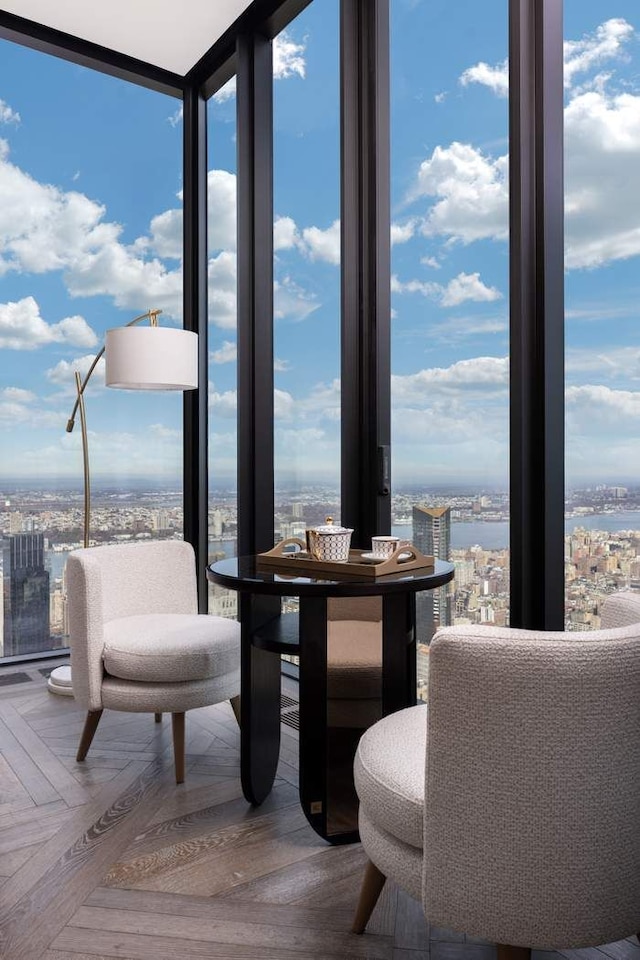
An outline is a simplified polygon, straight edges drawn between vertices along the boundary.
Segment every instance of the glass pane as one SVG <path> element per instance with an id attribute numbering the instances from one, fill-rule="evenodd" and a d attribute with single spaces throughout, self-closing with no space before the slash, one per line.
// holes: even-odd
<path id="1" fill-rule="evenodd" d="M 275 457 L 275 540 L 302 533 L 306 525 L 323 522 L 328 514 L 339 519 L 340 451 L 340 223 L 339 58 L 339 0 L 324 0 L 310 4 L 274 41 L 274 161 Z"/>
<path id="2" fill-rule="evenodd" d="M 339 0 L 324 0 L 310 4 L 273 42 L 274 151 L 274 280 L 275 540 L 303 536 L 306 527 L 325 522 L 327 515 L 339 521 L 340 459 L 340 203 Z M 299 604 L 296 597 L 283 599 L 283 613 L 297 613 Z M 283 657 L 295 663 L 297 658 Z"/>
<path id="3" fill-rule="evenodd" d="M 237 275 L 236 180 L 236 121 L 235 76 L 208 101 L 208 225 L 209 327 L 209 508 L 208 519 L 210 563 L 237 553 Z M 209 583 L 209 614 L 237 618 L 238 606 L 237 593 Z"/>
<path id="4" fill-rule="evenodd" d="M 69 550 L 83 545 L 81 430 L 65 431 L 75 397 L 74 371 L 86 374 L 108 328 L 121 326 L 150 308 L 162 309 L 161 325 L 182 324 L 182 241 L 179 202 L 182 148 L 176 100 L 5 41 L 0 41 L 0 264 L 2 291 L 0 298 L 0 421 L 2 425 L 0 482 L 3 580 L 3 655 L 12 657 L 67 645 L 65 563 Z M 182 536 L 182 393 L 105 390 L 102 360 L 88 383 L 86 399 L 92 491 L 91 543 Z"/>
<path id="5" fill-rule="evenodd" d="M 507 623 L 509 592 L 508 419 L 508 158 L 507 3 L 500 0 L 480 4 L 459 0 L 452 7 L 391 0 L 392 377 L 392 436 L 393 476 L 392 532 L 412 541 L 424 551 L 456 562 L 455 582 L 449 587 L 417 597 L 419 697 L 426 691 L 428 643 L 435 626 L 456 623 Z"/>
<path id="6" fill-rule="evenodd" d="M 564 84 L 565 88 L 565 283 L 566 335 L 566 497 L 565 548 L 567 629 L 590 629 L 600 627 L 600 604 L 607 594 L 623 587 L 640 586 L 640 502 L 637 476 L 640 471 L 640 392 L 637 387 L 640 364 L 637 329 L 640 238 L 640 62 L 638 51 L 638 6 L 630 0 L 565 0 Z"/>

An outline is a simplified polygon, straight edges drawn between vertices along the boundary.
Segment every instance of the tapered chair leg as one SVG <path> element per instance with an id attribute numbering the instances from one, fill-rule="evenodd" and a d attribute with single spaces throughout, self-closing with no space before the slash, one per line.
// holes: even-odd
<path id="1" fill-rule="evenodd" d="M 377 902 L 386 881 L 386 876 L 369 860 L 366 866 L 355 917 L 352 927 L 352 932 L 358 934 L 363 933 Z M 507 958 L 498 958 L 498 960 L 507 960 Z"/>
<path id="2" fill-rule="evenodd" d="M 161 723 L 162 721 L 162 713 L 160 713 L 156 712 L 154 715 L 155 719 L 155 723 Z"/>
<path id="3" fill-rule="evenodd" d="M 240 694 L 230 699 L 230 702 L 237 722 L 239 727 L 241 727 L 241 703 Z"/>
<path id="4" fill-rule="evenodd" d="M 84 760 L 91 744 L 103 712 L 101 708 L 100 710 L 93 710 L 88 711 L 83 731 L 77 753 L 76 760 L 79 762 Z"/>
<path id="5" fill-rule="evenodd" d="M 531 949 L 529 948 L 509 946 L 509 945 L 498 944 L 496 947 L 497 953 L 497 960 L 530 960 L 531 956 Z"/>
<path id="6" fill-rule="evenodd" d="M 174 755 L 176 783 L 179 784 L 183 783 L 185 778 L 185 712 L 179 713 L 172 713 L 172 727 Z"/>

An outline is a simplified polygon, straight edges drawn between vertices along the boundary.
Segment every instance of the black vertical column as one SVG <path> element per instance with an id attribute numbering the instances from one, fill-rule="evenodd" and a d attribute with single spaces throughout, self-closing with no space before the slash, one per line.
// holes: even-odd
<path id="1" fill-rule="evenodd" d="M 196 554 L 199 611 L 207 613 L 208 597 L 205 569 L 208 559 L 208 467 L 207 460 L 208 426 L 207 395 L 208 362 L 207 231 L 207 140 L 206 103 L 199 89 L 188 85 L 184 94 L 183 127 L 183 233 L 184 253 L 183 284 L 184 328 L 198 333 L 198 390 L 185 392 L 183 420 L 184 440 L 183 465 L 184 539 L 193 544 Z"/>
<path id="2" fill-rule="evenodd" d="M 273 174 L 272 119 L 272 50 L 270 41 L 254 33 L 237 37 L 237 179 L 238 203 L 238 555 L 254 554 L 272 548 L 274 539 L 273 368 Z"/>
<path id="3" fill-rule="evenodd" d="M 511 454 L 511 536 L 511 625 L 533 628 L 562 629 L 564 617 L 564 329 L 563 174 L 563 113 L 562 4 L 556 0 L 510 0 L 510 220 Z"/>
<path id="4" fill-rule="evenodd" d="M 389 0 L 341 0 L 341 178 L 342 355 L 341 378 L 342 404 L 342 459 L 341 522 L 355 528 L 354 545 L 368 545 L 372 535 L 390 533 L 391 515 L 390 476 L 390 305 L 389 94 Z"/>

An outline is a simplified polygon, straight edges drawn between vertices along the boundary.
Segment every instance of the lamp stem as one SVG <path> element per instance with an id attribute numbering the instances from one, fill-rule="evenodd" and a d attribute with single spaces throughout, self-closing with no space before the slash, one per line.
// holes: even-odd
<path id="1" fill-rule="evenodd" d="M 81 434 L 82 438 L 83 458 L 84 496 L 84 535 L 83 540 L 85 549 L 89 546 L 90 514 L 90 480 L 88 446 L 88 436 L 87 432 L 85 408 L 83 393 L 83 387 L 80 373 L 76 370 L 75 375 L 78 398 L 77 402 L 80 416 Z"/>
<path id="2" fill-rule="evenodd" d="M 77 395 L 71 415 L 67 423 L 66 431 L 70 433 L 74 427 L 76 412 L 80 412 L 83 454 L 84 484 L 84 547 L 89 547 L 90 511 L 90 481 L 88 447 L 88 440 L 84 399 L 84 391 L 98 362 L 105 352 L 105 346 L 102 346 L 94 358 L 83 380 L 78 370 L 74 371 L 75 376 Z M 148 319 L 154 327 L 158 325 L 157 317 L 162 311 L 158 309 L 150 310 L 128 322 L 125 326 L 129 327 Z"/>

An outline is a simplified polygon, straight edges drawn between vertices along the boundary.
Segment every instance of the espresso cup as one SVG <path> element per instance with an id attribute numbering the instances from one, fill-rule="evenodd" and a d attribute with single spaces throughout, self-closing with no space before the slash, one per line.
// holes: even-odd
<path id="1" fill-rule="evenodd" d="M 372 539 L 372 553 L 375 557 L 382 558 L 388 558 L 398 549 L 399 543 L 399 537 L 393 536 L 374 536 Z"/>

